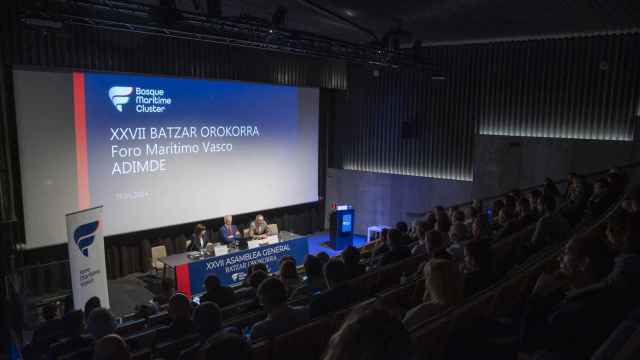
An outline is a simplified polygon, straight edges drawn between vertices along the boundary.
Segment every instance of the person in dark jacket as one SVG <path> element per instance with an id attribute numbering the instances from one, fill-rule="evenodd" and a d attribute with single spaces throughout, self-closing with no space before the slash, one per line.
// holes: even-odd
<path id="1" fill-rule="evenodd" d="M 178 360 L 195 360 L 198 352 L 210 337 L 222 330 L 222 318 L 220 309 L 214 302 L 202 302 L 195 310 L 193 316 L 193 321 L 195 329 L 199 336 L 198 342 L 180 353 Z"/>
<path id="2" fill-rule="evenodd" d="M 530 297 L 524 313 L 520 335 L 520 351 L 531 354 L 545 352 L 563 359 L 587 359 L 608 336 L 631 308 L 625 305 L 623 299 L 612 295 L 601 281 L 611 269 L 611 260 L 601 239 L 585 236 L 580 236 L 572 239 L 566 246 L 560 262 L 560 276 L 569 285 L 565 288 L 551 284 L 555 281 L 538 281 L 534 294 Z M 558 290 L 545 291 L 546 288 Z M 554 285 L 549 287 L 546 283 Z"/>
<path id="3" fill-rule="evenodd" d="M 221 308 L 231 305 L 237 302 L 237 296 L 231 288 L 221 285 L 220 281 L 216 275 L 209 275 L 205 280 L 204 286 L 205 284 L 206 293 L 200 298 L 201 302 L 208 301 L 215 303 Z"/>
<path id="4" fill-rule="evenodd" d="M 343 262 L 338 260 L 332 259 L 324 267 L 324 274 L 328 290 L 314 296 L 311 301 L 309 308 L 310 317 L 315 317 L 346 308 L 360 299 L 355 289 L 352 288 L 347 281 L 347 276 L 345 267 Z"/>
<path id="5" fill-rule="evenodd" d="M 347 274 L 347 279 L 352 279 L 364 274 L 367 268 L 362 264 L 360 264 L 360 253 L 358 249 L 352 246 L 347 246 L 342 252 L 342 259 L 345 265 L 345 269 Z"/>
<path id="6" fill-rule="evenodd" d="M 384 254 L 379 261 L 378 266 L 385 266 L 402 260 L 407 258 L 411 256 L 411 252 L 406 246 L 402 245 L 402 235 L 399 231 L 395 229 L 390 229 L 387 239 L 387 246 L 390 250 Z"/>
<path id="7" fill-rule="evenodd" d="M 171 324 L 158 329 L 155 339 L 153 347 L 171 340 L 175 340 L 194 333 L 196 329 L 191 318 L 192 308 L 189 300 L 183 293 L 177 293 L 170 299 L 168 309 L 168 314 L 171 319 Z"/>

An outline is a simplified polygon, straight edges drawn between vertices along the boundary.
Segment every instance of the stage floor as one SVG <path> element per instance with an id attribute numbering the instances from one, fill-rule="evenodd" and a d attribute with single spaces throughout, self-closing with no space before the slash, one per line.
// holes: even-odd
<path id="1" fill-rule="evenodd" d="M 154 296 L 154 294 L 159 292 L 159 279 L 160 273 L 156 274 L 151 273 L 147 274 L 137 273 L 133 273 L 121 278 L 108 281 L 109 294 L 111 309 L 115 316 L 120 316 L 134 312 L 135 305 L 148 303 Z M 310 235 L 308 239 L 309 253 L 315 255 L 323 250 L 325 252 L 332 257 L 341 253 L 321 244 L 329 240 L 329 233 L 325 231 Z M 366 243 L 366 236 L 354 235 L 353 246 L 360 248 Z"/>
<path id="2" fill-rule="evenodd" d="M 331 257 L 338 255 L 340 252 L 327 247 L 321 244 L 329 240 L 329 232 L 325 231 L 326 232 L 320 232 L 309 236 L 308 245 L 309 243 L 309 253 L 315 255 L 322 251 L 326 252 Z M 353 245 L 358 248 L 362 247 L 366 242 L 366 236 L 354 235 Z"/>

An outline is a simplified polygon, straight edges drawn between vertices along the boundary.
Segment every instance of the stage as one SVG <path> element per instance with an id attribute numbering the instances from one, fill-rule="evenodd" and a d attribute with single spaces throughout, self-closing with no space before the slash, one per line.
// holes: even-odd
<path id="1" fill-rule="evenodd" d="M 148 303 L 160 290 L 159 286 L 161 273 L 156 274 L 152 273 L 133 273 L 123 277 L 108 281 L 108 285 L 111 310 L 114 315 L 119 317 L 133 312 L 136 305 Z M 332 257 L 341 253 L 328 247 L 321 245 L 329 240 L 329 233 L 325 231 L 313 234 L 308 237 L 308 243 L 309 253 L 315 255 L 323 251 Z M 366 242 L 366 236 L 354 235 L 353 245 L 358 248 L 362 247 Z"/>

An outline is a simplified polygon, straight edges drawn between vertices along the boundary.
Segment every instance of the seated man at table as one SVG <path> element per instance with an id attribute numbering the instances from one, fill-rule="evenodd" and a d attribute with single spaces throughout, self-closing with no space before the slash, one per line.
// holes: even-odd
<path id="1" fill-rule="evenodd" d="M 263 216 L 259 214 L 256 217 L 255 221 L 251 222 L 250 227 L 249 235 L 253 238 L 257 238 L 262 239 L 266 238 L 269 234 L 269 230 L 268 225 Z"/>
<path id="2" fill-rule="evenodd" d="M 219 234 L 219 241 L 223 244 L 229 244 L 234 242 L 236 238 L 240 237 L 240 233 L 237 227 L 232 224 L 232 215 L 224 215 L 224 225 L 220 227 L 218 234 Z"/>

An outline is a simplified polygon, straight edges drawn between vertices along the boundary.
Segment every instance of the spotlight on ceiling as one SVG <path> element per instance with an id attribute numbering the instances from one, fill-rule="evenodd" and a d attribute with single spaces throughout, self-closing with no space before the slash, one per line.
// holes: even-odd
<path id="1" fill-rule="evenodd" d="M 276 9 L 272 17 L 272 25 L 277 28 L 282 28 L 286 26 L 287 17 L 288 11 L 284 6 L 280 5 L 276 8 Z"/>

